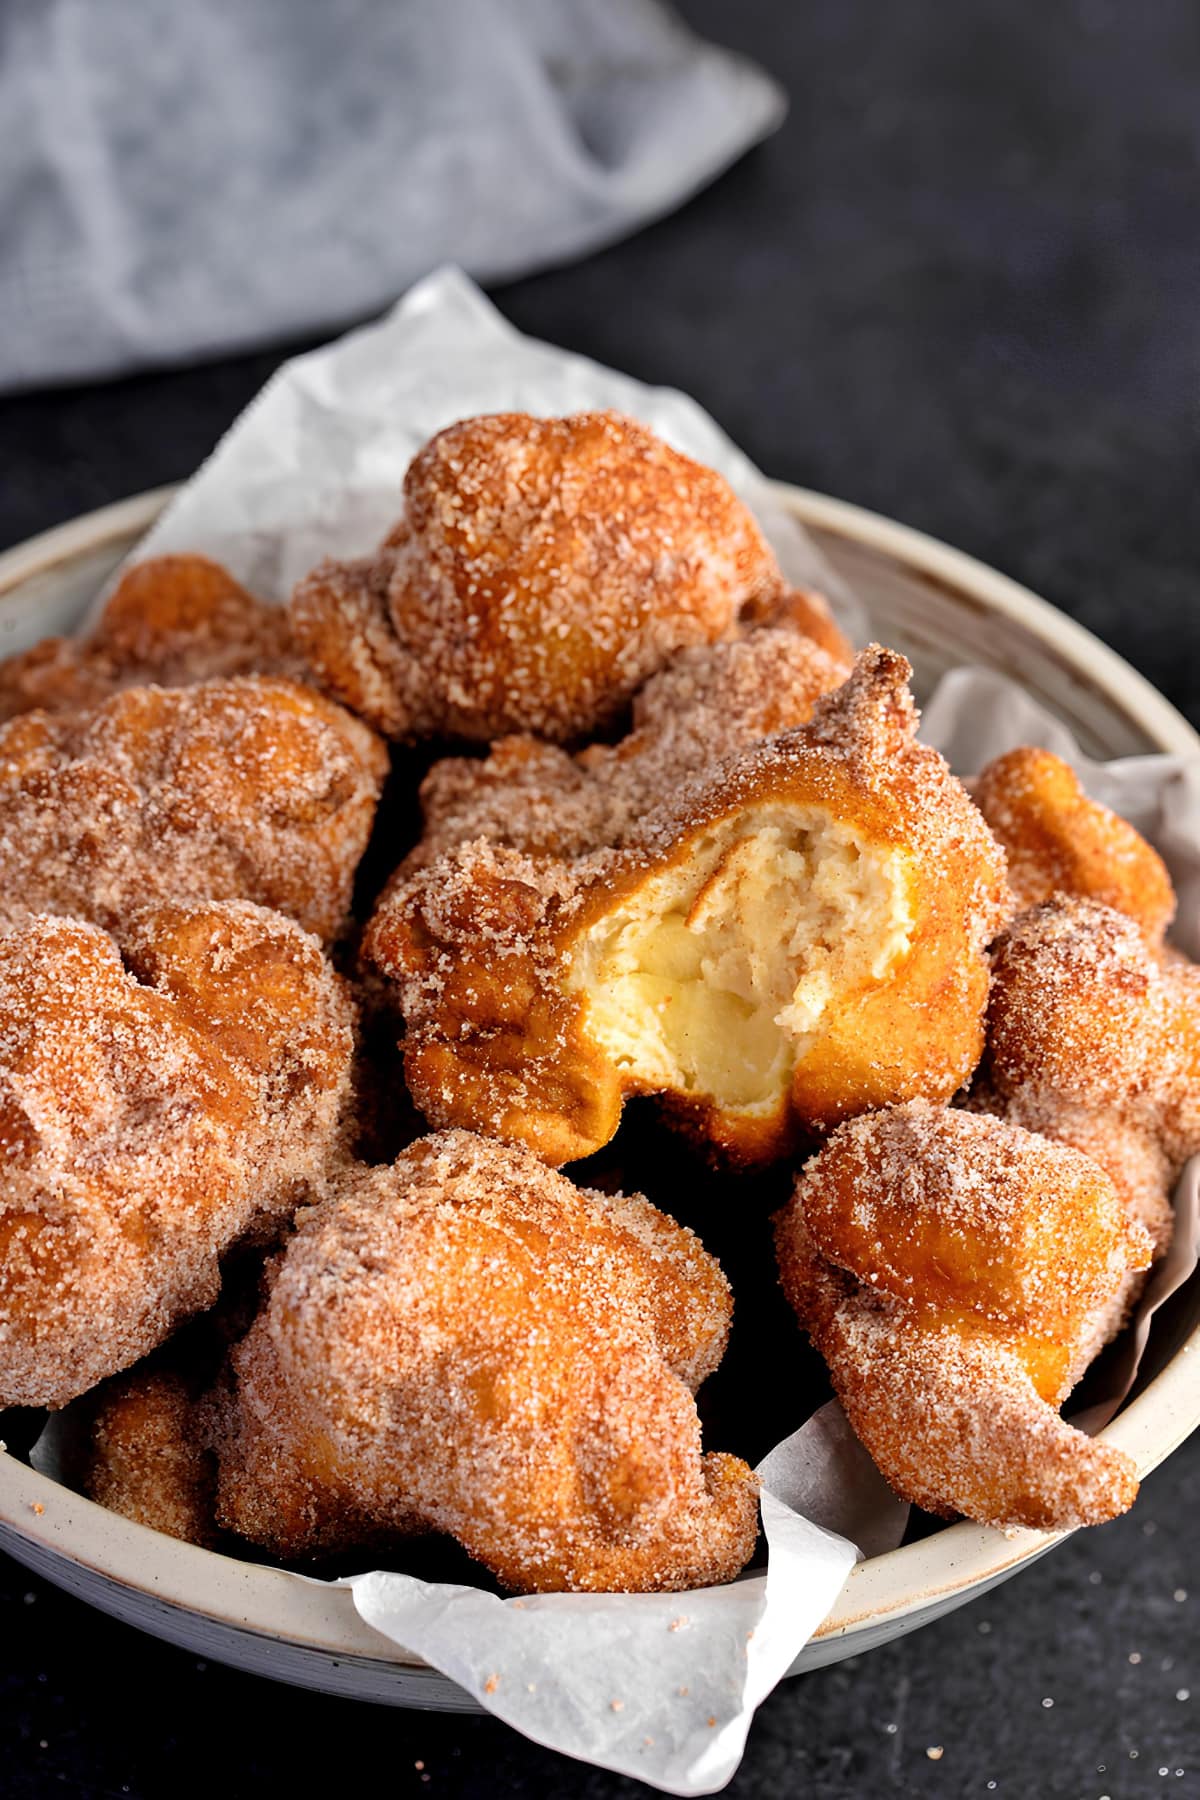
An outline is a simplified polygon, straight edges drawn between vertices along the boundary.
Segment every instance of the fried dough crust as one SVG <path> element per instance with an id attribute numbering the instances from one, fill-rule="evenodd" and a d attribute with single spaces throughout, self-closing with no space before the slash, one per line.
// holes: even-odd
<path id="1" fill-rule="evenodd" d="M 1187 1159 L 1200 1152 L 1200 970 L 1183 958 L 1162 958 L 1146 940 L 1143 922 L 1096 900 L 1058 895 L 1021 913 L 996 945 L 985 1064 L 971 1095 L 971 1106 L 1002 1116 L 1091 1156 L 1109 1173 L 1131 1217 L 1148 1229 L 1158 1256 L 1170 1245 L 1175 1220 L 1169 1195 Z M 1105 1327 L 1109 1336 L 1118 1328 L 1143 1283 L 1132 1277 Z"/>
<path id="2" fill-rule="evenodd" d="M 211 1548 L 218 1542 L 215 1524 L 215 1462 L 199 1424 L 196 1393 L 185 1373 L 176 1367 L 138 1367 L 100 1387 L 89 1402 L 89 1429 L 80 1485 L 89 1498 L 108 1510 L 177 1539 Z"/>
<path id="3" fill-rule="evenodd" d="M 457 845 L 481 838 L 534 855 L 571 859 L 625 843 L 653 808 L 677 800 L 681 791 L 738 751 L 809 721 L 816 701 L 845 681 L 851 665 L 788 629 L 764 626 L 712 645 L 695 646 L 677 653 L 634 697 L 631 731 L 615 745 L 594 744 L 575 755 L 527 734 L 500 739 L 485 758 L 446 758 L 434 764 L 422 784 L 423 836 L 402 867 L 409 874 Z"/>
<path id="4" fill-rule="evenodd" d="M 353 1036 L 351 1001 L 314 940 L 288 919 L 245 902 L 154 908 L 129 923 L 123 957 L 109 935 L 88 923 L 39 915 L 0 938 L 0 1142 L 5 1152 L 0 1197 L 0 1405 L 59 1406 L 151 1351 L 185 1318 L 213 1304 L 219 1285 L 218 1257 L 262 1221 L 287 1216 L 326 1164 L 347 1101 Z"/>
<path id="5" fill-rule="evenodd" d="M 390 738 L 410 740 L 437 734 L 481 741 L 523 731 L 558 743 L 595 732 L 678 649 L 728 636 L 744 608 L 757 614 L 786 601 L 795 628 L 819 631 L 826 646 L 845 646 L 817 596 L 790 597 L 779 567 L 754 518 L 721 476 L 678 453 L 637 422 L 609 411 L 545 420 L 513 412 L 465 419 L 436 435 L 411 463 L 404 482 L 404 517 L 374 558 L 320 564 L 297 587 L 291 603 L 292 627 L 307 659 L 328 691 Z"/>
<path id="6" fill-rule="evenodd" d="M 1020 747 L 997 758 L 985 768 L 973 786 L 973 796 L 1007 855 L 1010 881 L 1018 906 L 1024 909 L 1060 894 L 1099 901 L 1137 920 L 1148 943 L 1159 947 L 1175 913 L 1176 901 L 1171 879 L 1158 853 L 1129 823 L 1085 794 L 1074 771 L 1062 759 L 1040 748 Z"/>
<path id="7" fill-rule="evenodd" d="M 981 1052 L 989 973 L 984 948 L 1008 916 L 1003 855 L 944 760 L 918 743 L 905 659 L 873 646 L 844 687 L 818 701 L 811 724 L 749 748 L 644 817 L 619 849 L 569 861 L 517 852 L 480 840 L 462 845 L 397 883 L 384 897 L 364 937 L 366 959 L 390 981 L 406 1022 L 405 1071 L 414 1099 L 435 1125 L 463 1125 L 527 1145 L 555 1165 L 591 1153 L 614 1135 L 626 1093 L 660 1093 L 684 1127 L 734 1162 L 767 1161 L 786 1153 L 801 1130 L 824 1129 L 859 1111 L 916 1095 L 945 1100 L 971 1075 Z"/>
<path id="8" fill-rule="evenodd" d="M 1066 1425 L 1057 1410 L 1095 1350 L 1093 1323 L 1132 1272 L 1148 1267 L 1153 1251 L 1147 1232 L 1128 1219 L 1111 1181 L 1092 1160 L 996 1118 L 911 1103 L 860 1118 L 840 1128 L 798 1177 L 791 1202 L 776 1219 L 776 1242 L 783 1286 L 797 1317 L 827 1361 L 833 1385 L 857 1434 L 897 1493 L 941 1517 L 961 1513 L 984 1524 L 1058 1531 L 1107 1519 L 1127 1509 L 1138 1490 L 1135 1468 L 1127 1455 Z"/>
<path id="9" fill-rule="evenodd" d="M 510 1589 L 624 1591 L 687 1588 L 732 1579 L 754 1550 L 757 1480 L 736 1457 L 703 1454 L 692 1391 L 720 1360 L 728 1332 L 731 1300 L 722 1272 L 696 1238 L 643 1199 L 580 1190 L 525 1152 L 451 1131 L 416 1142 L 389 1168 L 350 1171 L 303 1220 L 272 1273 L 267 1306 L 232 1357 L 232 1387 L 218 1439 L 220 1522 L 284 1556 L 298 1557 L 423 1528 L 449 1532 Z"/>
<path id="10" fill-rule="evenodd" d="M 173 689 L 127 688 L 91 711 L 25 714 L 0 729 L 0 927 L 39 911 L 86 918 L 120 934 L 132 912 L 151 903 L 247 898 L 283 912 L 328 941 L 344 927 L 357 865 L 366 844 L 388 762 L 386 748 L 361 722 L 304 686 L 261 676 Z"/>
<path id="11" fill-rule="evenodd" d="M 172 555 L 149 559 L 130 568 L 116 586 L 93 630 L 84 637 L 47 637 L 23 653 L 0 660 L 0 721 L 37 709 L 54 712 L 97 705 L 122 688 L 139 685 L 187 686 L 201 680 L 261 674 L 305 680 L 306 666 L 294 644 L 286 609 L 258 601 L 218 564 L 200 555 Z"/>

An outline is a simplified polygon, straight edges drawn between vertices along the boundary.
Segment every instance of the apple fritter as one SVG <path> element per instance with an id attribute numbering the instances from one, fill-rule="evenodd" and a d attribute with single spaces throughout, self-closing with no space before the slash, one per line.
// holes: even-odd
<path id="1" fill-rule="evenodd" d="M 962 1513 L 984 1524 L 1058 1530 L 1104 1521 L 1127 1509 L 1137 1492 L 1136 1470 L 1126 1454 L 1067 1425 L 1057 1410 L 1099 1347 L 1096 1325 L 1132 1272 L 1148 1268 L 1153 1248 L 1145 1229 L 1129 1219 L 1105 1171 L 1087 1157 L 994 1117 L 912 1103 L 854 1119 L 838 1129 L 797 1179 L 792 1200 L 775 1221 L 782 1284 L 801 1324 L 825 1358 L 836 1391 L 856 1432 L 895 1491 L 937 1515 Z"/>
<path id="2" fill-rule="evenodd" d="M 40 915 L 0 936 L 0 1137 L 4 1158 L 0 1195 L 0 1406 L 60 1406 L 155 1349 L 185 1318 L 212 1305 L 219 1288 L 219 1257 L 238 1239 L 290 1214 L 332 1154 L 348 1099 L 354 1018 L 349 997 L 315 941 L 290 920 L 244 901 L 212 905 L 157 907 L 130 922 L 122 949 L 97 925 Z"/>
<path id="3" fill-rule="evenodd" d="M 390 1167 L 346 1172 L 302 1221 L 273 1270 L 266 1307 L 232 1356 L 230 1388 L 217 1438 L 221 1524 L 286 1557 L 301 1557 L 425 1529 L 450 1533 L 511 1590 L 680 1590 L 732 1579 L 755 1548 L 757 1481 L 746 1465 L 730 1455 L 703 1455 L 693 1391 L 721 1358 L 730 1323 L 730 1291 L 719 1268 L 695 1237 L 642 1199 L 579 1189 L 526 1152 L 457 1131 L 419 1140 Z"/>
<path id="4" fill-rule="evenodd" d="M 388 764 L 386 747 L 361 722 L 309 689 L 280 679 L 253 677 L 176 689 L 127 688 L 90 711 L 24 714 L 0 728 L 0 928 L 42 911 L 86 918 L 120 935 L 133 912 L 152 903 L 246 898 L 285 913 L 328 941 L 345 926 L 356 869 L 367 841 Z"/>
<path id="5" fill-rule="evenodd" d="M 819 596 L 793 597 L 754 518 L 721 476 L 683 456 L 635 421 L 609 411 L 552 419 L 511 412 L 465 419 L 438 434 L 417 454 L 404 480 L 404 517 L 373 558 L 320 564 L 297 586 L 290 608 L 295 637 L 326 689 L 390 738 L 408 740 L 437 735 L 484 741 L 527 731 L 557 743 L 590 734 L 613 718 L 642 684 L 678 649 L 728 636 L 741 616 L 785 606 L 794 630 L 811 630 L 840 655 L 846 649 Z"/>
<path id="6" fill-rule="evenodd" d="M 662 1094 L 673 1117 L 732 1161 L 767 1161 L 786 1153 L 802 1131 L 827 1129 L 856 1112 L 915 1096 L 946 1100 L 971 1074 L 981 1054 L 989 977 L 985 948 L 1009 915 L 1003 856 L 965 792 L 936 753 L 919 745 L 905 659 L 872 646 L 845 685 L 818 701 L 811 723 L 749 748 L 646 814 L 619 848 L 570 861 L 473 840 L 396 882 L 381 902 L 363 940 L 366 957 L 390 982 L 406 1024 L 405 1073 L 416 1103 L 436 1125 L 458 1124 L 528 1145 L 552 1164 L 589 1154 L 614 1135 L 625 1094 Z"/>

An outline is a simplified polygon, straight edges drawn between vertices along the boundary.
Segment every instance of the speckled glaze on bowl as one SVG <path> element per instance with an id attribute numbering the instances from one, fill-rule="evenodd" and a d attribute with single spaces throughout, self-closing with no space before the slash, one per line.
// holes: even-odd
<path id="1" fill-rule="evenodd" d="M 6 1455 L 0 1455 L 0 1547 L 52 1582 L 116 1617 L 197 1653 L 264 1676 L 359 1699 L 444 1710 L 478 1710 L 471 1696 L 361 1623 L 348 1593 L 185 1545 L 107 1512 Z M 1200 738 L 1162 696 L 1095 638 L 1033 595 L 969 557 L 861 509 L 797 489 L 777 487 L 778 494 L 816 537 L 823 551 L 863 598 L 878 636 L 910 656 L 923 695 L 946 668 L 969 662 L 1009 673 L 1062 718 L 1091 757 L 1104 758 L 1153 751 L 1200 752 Z M 794 1674 L 862 1652 L 927 1623 L 993 1587 L 1061 1540 L 1025 1530 L 1008 1534 L 960 1522 L 908 1546 L 857 1565 L 827 1619 L 793 1665 Z M 78 519 L 0 556 L 0 654 L 24 647 L 49 632 L 73 629 L 99 586 L 161 510 L 171 490 L 159 490 Z M 1132 1455 L 1142 1475 L 1164 1460 L 1200 1422 L 1200 1281 L 1199 1275 L 1155 1321 L 1139 1388 L 1103 1435 Z"/>

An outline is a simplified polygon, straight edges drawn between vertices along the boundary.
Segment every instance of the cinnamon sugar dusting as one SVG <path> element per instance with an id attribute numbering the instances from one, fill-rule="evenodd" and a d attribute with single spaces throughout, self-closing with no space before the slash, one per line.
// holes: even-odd
<path id="1" fill-rule="evenodd" d="M 572 858 L 627 842 L 648 814 L 677 801 L 679 795 L 750 745 L 807 722 L 817 699 L 843 681 L 847 667 L 808 639 L 786 629 L 764 626 L 724 642 L 681 650 L 638 692 L 633 709 L 633 730 L 615 746 L 593 745 L 575 756 L 530 736 L 501 738 L 485 760 L 454 758 L 435 763 L 422 786 L 425 832 L 404 868 L 411 871 L 459 844 L 481 838 L 536 854 Z"/>
<path id="2" fill-rule="evenodd" d="M 221 1520 L 256 1541 L 292 1556 L 359 1540 L 362 1531 L 448 1530 L 510 1589 L 680 1589 L 729 1579 L 748 1558 L 756 1536 L 756 1482 L 745 1465 L 728 1456 L 702 1456 L 692 1389 L 719 1361 L 729 1324 L 729 1287 L 696 1238 L 641 1199 L 580 1190 L 527 1154 L 462 1132 L 419 1140 L 389 1169 L 348 1172 L 308 1214 L 274 1270 L 268 1305 L 232 1359 L 236 1386 L 219 1444 Z"/>
<path id="3" fill-rule="evenodd" d="M 90 1499 L 112 1511 L 179 1540 L 212 1547 L 216 1539 L 213 1524 L 215 1470 L 198 1424 L 196 1398 L 184 1376 L 176 1370 L 140 1367 L 98 1389 L 88 1404 L 90 1424 L 82 1486 Z"/>
<path id="4" fill-rule="evenodd" d="M 896 1491 L 936 1514 L 964 1513 L 984 1523 L 1057 1530 L 1110 1517 L 1130 1505 L 1138 1484 L 1129 1458 L 1068 1426 L 1055 1411 L 1096 1349 L 1094 1316 L 1109 1305 L 1129 1275 L 1148 1266 L 1154 1250 L 1144 1228 L 1130 1220 L 1105 1172 L 1088 1158 L 997 1118 L 911 1103 L 843 1124 L 798 1179 L 791 1204 L 777 1218 L 777 1247 L 785 1292 L 827 1362 L 837 1392 L 858 1435 Z"/>
<path id="5" fill-rule="evenodd" d="M 727 635 L 743 608 L 760 608 L 785 594 L 786 585 L 756 522 L 722 477 L 674 451 L 639 423 L 611 412 L 544 420 L 513 412 L 467 419 L 438 434 L 412 461 L 404 481 L 405 519 L 373 561 L 322 564 L 299 585 L 291 605 L 294 630 L 311 663 L 333 693 L 393 737 L 440 733 L 480 740 L 524 730 L 560 742 L 604 724 L 674 651 Z"/>
<path id="6" fill-rule="evenodd" d="M 111 938 L 92 924 L 39 915 L 0 938 L 0 1136 L 6 1168 L 0 1207 L 0 1405 L 57 1406 L 156 1347 L 184 1317 L 212 1304 L 218 1288 L 218 1256 L 260 1218 L 288 1214 L 329 1156 L 347 1095 L 352 1039 L 350 1004 L 316 942 L 288 920 L 242 901 L 204 907 L 165 906 L 140 915 L 129 927 L 128 968 Z"/>
<path id="7" fill-rule="evenodd" d="M 918 744 L 904 658 L 872 646 L 844 685 L 817 700 L 810 724 L 746 746 L 689 785 L 651 779 L 642 816 L 625 820 L 622 845 L 563 856 L 476 838 L 397 876 L 364 935 L 365 958 L 389 980 L 406 1024 L 405 1073 L 417 1103 L 435 1123 L 467 1125 L 527 1144 L 555 1164 L 591 1152 L 616 1130 L 624 1092 L 663 1092 L 696 1133 L 739 1161 L 769 1160 L 786 1152 L 799 1124 L 826 1126 L 870 1104 L 918 1093 L 945 1099 L 971 1074 L 980 1053 L 988 977 L 984 947 L 1009 914 L 1002 853 L 940 756 Z M 517 764 L 580 769 L 554 751 L 520 749 Z M 852 1020 L 838 998 L 853 992 L 858 1009 Z"/>
<path id="8" fill-rule="evenodd" d="M 969 1104 L 1028 1127 L 1092 1157 L 1112 1178 L 1129 1218 L 1148 1230 L 1157 1256 L 1168 1250 L 1175 1225 L 1170 1195 L 1186 1160 L 1200 1150 L 1200 985 L 1193 965 L 1177 957 L 1161 957 L 1146 939 L 1146 920 L 1091 899 L 1058 895 L 1023 912 L 996 945 L 986 1060 Z M 1145 1283 L 1135 1272 L 1093 1319 L 1093 1352 L 1124 1325 Z"/>
<path id="9" fill-rule="evenodd" d="M 152 558 L 127 570 L 112 593 L 97 624 L 86 637 L 47 637 L 26 652 L 0 660 L 0 720 L 36 709 L 58 711 L 96 705 L 123 688 L 136 685 L 189 686 L 201 680 L 267 673 L 303 681 L 308 670 L 293 642 L 288 614 L 280 607 L 264 604 L 245 591 L 221 566 L 197 554 Z"/>
<path id="10" fill-rule="evenodd" d="M 989 1064 L 994 1078 L 1006 1093 L 1021 1085 L 1079 1103 L 1138 1106 L 1178 1081 L 1181 1070 L 1171 1067 L 1169 1013 L 1179 979 L 1150 955 L 1135 922 L 1099 902 L 1059 896 L 1023 912 L 998 943 L 994 961 L 994 993 L 989 1022 Z"/>
<path id="11" fill-rule="evenodd" d="M 1200 975 L 1190 962 L 1158 958 L 1146 944 L 1136 921 L 1096 901 L 1059 896 L 1021 914 L 997 946 L 988 1036 L 988 1079 L 1001 1098 L 1035 1109 L 1044 1129 L 1055 1132 L 1054 1112 L 1064 1108 L 1077 1130 L 1079 1110 L 1102 1115 L 1148 1135 L 1162 1150 L 1174 1178 L 1188 1157 L 1200 1151 Z"/>
<path id="12" fill-rule="evenodd" d="M 246 898 L 276 908 L 327 939 L 344 925 L 355 871 L 366 843 L 387 764 L 385 748 L 361 723 L 306 688 L 264 676 L 171 689 L 129 688 L 90 711 L 26 714 L 0 729 L 0 924 L 8 925 L 39 911 L 81 916 L 118 932 L 137 908 L 160 901 Z"/>

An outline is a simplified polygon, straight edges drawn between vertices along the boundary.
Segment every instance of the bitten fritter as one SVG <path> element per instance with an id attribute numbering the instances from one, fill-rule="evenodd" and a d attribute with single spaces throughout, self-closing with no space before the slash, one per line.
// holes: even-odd
<path id="1" fill-rule="evenodd" d="M 729 1327 L 731 1298 L 719 1267 L 694 1236 L 641 1199 L 580 1190 L 524 1152 L 456 1131 L 412 1144 L 392 1167 L 342 1175 L 325 1201 L 307 1212 L 272 1273 L 266 1308 L 232 1356 L 232 1386 L 219 1436 L 219 1520 L 250 1540 L 291 1558 L 421 1529 L 448 1532 L 511 1590 L 681 1590 L 732 1579 L 755 1548 L 757 1482 L 745 1464 L 727 1455 L 703 1455 L 693 1391 L 721 1358 Z"/>
<path id="2" fill-rule="evenodd" d="M 781 1278 L 798 1319 L 828 1363 L 833 1385 L 856 1432 L 895 1491 L 936 1515 L 964 1514 L 982 1523 L 1056 1531 L 1102 1521 L 1128 1509 L 1137 1491 L 1136 1469 L 1126 1454 L 1067 1425 L 1057 1411 L 1097 1348 L 1095 1325 L 1131 1272 L 1148 1267 L 1153 1251 L 1147 1232 L 1129 1219 L 1106 1173 L 1088 1158 L 996 1118 L 913 1103 L 855 1119 L 837 1130 L 797 1179 L 792 1200 L 775 1221 Z"/>
<path id="3" fill-rule="evenodd" d="M 1101 902 L 1135 919 L 1150 945 L 1159 947 L 1175 913 L 1175 893 L 1168 873 L 1159 855 L 1129 823 L 1085 794 L 1069 764 L 1046 750 L 1024 746 L 998 757 L 984 769 L 973 787 L 975 800 L 1007 854 L 1010 880 L 1018 905 L 1024 909 L 1059 894 Z"/>
<path id="4" fill-rule="evenodd" d="M 393 740 L 442 735 L 482 741 L 521 731 L 559 742 L 591 734 L 615 716 L 636 690 L 677 650 L 728 636 L 744 609 L 757 616 L 787 600 L 787 585 L 756 521 L 721 476 L 675 451 L 634 420 L 602 411 L 549 420 L 512 412 L 466 419 L 437 434 L 414 459 L 404 479 L 404 518 L 373 558 L 321 564 L 297 586 L 290 610 L 296 639 L 326 689 Z M 841 641 L 818 598 L 806 596 L 791 609 L 794 628 L 808 612 L 828 643 Z"/>
<path id="5" fill-rule="evenodd" d="M 897 654 L 872 646 L 847 684 L 818 702 L 810 724 L 749 748 L 643 817 L 619 850 L 566 862 L 477 841 L 460 846 L 390 889 L 363 940 L 366 958 L 389 979 L 406 1023 L 405 1071 L 415 1101 L 436 1125 L 459 1124 L 527 1145 L 552 1164 L 589 1154 L 612 1138 L 626 1093 L 664 1094 L 672 1115 L 732 1161 L 766 1161 L 786 1153 L 801 1130 L 824 1129 L 861 1110 L 915 1096 L 946 1100 L 969 1076 L 981 1055 L 989 976 L 985 948 L 1009 914 L 1003 855 L 943 759 L 915 741 L 917 715 L 906 685 L 910 666 Z"/>
<path id="6" fill-rule="evenodd" d="M 531 854 L 570 859 L 626 842 L 653 808 L 677 800 L 682 790 L 739 751 L 809 721 L 817 700 L 843 683 L 851 665 L 788 629 L 764 625 L 726 641 L 679 651 L 635 696 L 631 731 L 615 745 L 595 744 L 575 755 L 529 735 L 500 739 L 485 758 L 448 758 L 433 764 L 421 787 L 424 835 L 403 866 L 407 874 L 458 845 L 480 838 Z"/>
<path id="7" fill-rule="evenodd" d="M 351 1003 L 316 942 L 291 921 L 246 902 L 152 908 L 128 925 L 122 948 L 94 924 L 40 915 L 0 937 L 0 1406 L 60 1406 L 153 1350 L 185 1318 L 211 1305 L 219 1289 L 218 1257 L 251 1229 L 288 1215 L 331 1154 L 347 1102 L 353 1041 Z"/>
<path id="8" fill-rule="evenodd" d="M 198 555 L 171 555 L 146 560 L 130 568 L 119 581 L 94 628 L 83 637 L 47 637 L 26 651 L 0 661 L 0 721 L 35 709 L 58 711 L 96 705 L 123 688 L 136 685 L 188 686 L 202 680 L 264 673 L 303 681 L 308 671 L 293 641 L 287 610 L 258 601 L 217 563 Z"/>
<path id="9" fill-rule="evenodd" d="M 0 927 L 44 911 L 88 919 L 120 935 L 133 911 L 156 902 L 247 898 L 285 913 L 328 941 L 345 925 L 356 869 L 366 844 L 388 763 L 386 748 L 362 723 L 311 690 L 283 680 L 255 677 L 170 690 L 156 687 L 126 689 L 91 711 L 25 714 L 0 729 Z"/>
<path id="10" fill-rule="evenodd" d="M 1168 1247 L 1174 1225 L 1169 1193 L 1188 1158 L 1200 1152 L 1200 970 L 1186 961 L 1160 958 L 1146 941 L 1139 921 L 1093 899 L 1074 899 L 1060 895 L 1020 914 L 996 946 L 986 1062 L 970 1102 L 1089 1154 L 1108 1171 L 1132 1216 L 1149 1230 L 1159 1255 Z"/>

